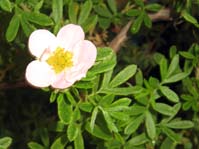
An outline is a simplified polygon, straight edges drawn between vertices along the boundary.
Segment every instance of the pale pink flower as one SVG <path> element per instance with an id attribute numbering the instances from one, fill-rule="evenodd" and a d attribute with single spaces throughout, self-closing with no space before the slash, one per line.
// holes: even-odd
<path id="1" fill-rule="evenodd" d="M 46 87 L 51 86 L 54 88 L 62 89 L 67 88 L 74 84 L 77 81 L 85 77 L 88 70 L 90 68 L 94 65 L 97 53 L 95 45 L 91 42 L 85 39 L 84 41 L 85 35 L 81 27 L 77 25 L 72 24 L 68 24 L 60 29 L 56 36 L 47 30 L 43 29 L 36 30 L 30 35 L 28 44 L 30 53 L 37 59 L 28 64 L 25 75 L 28 82 L 32 85 L 38 87 Z"/>

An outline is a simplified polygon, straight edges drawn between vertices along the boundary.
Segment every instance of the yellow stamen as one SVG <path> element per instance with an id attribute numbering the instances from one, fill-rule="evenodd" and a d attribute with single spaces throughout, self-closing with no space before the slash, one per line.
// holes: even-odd
<path id="1" fill-rule="evenodd" d="M 52 65 L 52 69 L 56 72 L 54 73 L 59 73 L 65 69 L 65 68 L 73 66 L 73 62 L 72 60 L 73 54 L 71 52 L 63 50 L 65 49 L 58 47 L 57 48 L 53 53 L 46 61 L 51 67 Z"/>

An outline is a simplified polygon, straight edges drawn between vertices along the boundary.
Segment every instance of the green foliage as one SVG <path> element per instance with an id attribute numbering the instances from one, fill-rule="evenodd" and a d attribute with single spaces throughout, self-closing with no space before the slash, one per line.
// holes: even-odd
<path id="1" fill-rule="evenodd" d="M 8 137 L 4 137 L 0 139 L 0 149 L 6 149 L 10 146 L 12 142 L 12 138 Z"/>
<path id="2" fill-rule="evenodd" d="M 93 148 L 117 149 L 121 148 L 128 149 L 158 148 L 162 149 L 189 148 L 198 148 L 199 120 L 199 67 L 198 22 L 198 1 L 155 1 L 131 0 L 51 0 L 0 0 L 0 26 L 1 30 L 0 47 L 0 96 L 1 100 L 0 117 L 1 130 L 0 149 L 13 148 L 47 149 L 59 149 L 72 148 L 76 149 Z M 62 26 L 71 23 L 81 25 L 86 34 L 85 39 L 91 40 L 97 46 L 97 58 L 95 63 L 84 78 L 76 82 L 72 87 L 62 90 L 47 88 L 41 90 L 29 88 L 24 82 L 24 70 L 31 59 L 27 51 L 28 47 L 27 43 L 29 35 L 36 29 L 47 29 L 56 34 Z M 117 54 L 110 46 L 113 39 L 117 39 L 116 45 L 122 46 Z M 169 14 L 162 14 L 160 10 L 167 10 Z M 132 23 L 129 29 L 125 28 L 128 22 Z M 18 86 L 17 81 L 23 81 Z M 129 30 L 128 34 L 123 32 Z M 114 38 L 119 34 L 119 38 Z M 2 136 L 11 136 L 12 138 Z"/>

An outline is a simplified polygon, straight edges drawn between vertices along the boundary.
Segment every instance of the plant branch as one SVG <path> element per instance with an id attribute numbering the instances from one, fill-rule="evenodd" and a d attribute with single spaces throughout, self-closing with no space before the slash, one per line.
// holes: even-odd
<path id="1" fill-rule="evenodd" d="M 120 49 L 123 43 L 125 42 L 127 38 L 127 34 L 130 27 L 133 22 L 131 19 L 121 30 L 117 36 L 110 42 L 109 46 L 116 52 L 118 52 Z M 165 9 L 162 9 L 156 13 L 150 13 L 148 14 L 150 18 L 152 21 L 153 22 L 162 21 L 160 20 L 167 21 L 172 20 L 172 19 L 170 15 L 171 14 L 171 10 L 167 8 L 163 8 Z"/>

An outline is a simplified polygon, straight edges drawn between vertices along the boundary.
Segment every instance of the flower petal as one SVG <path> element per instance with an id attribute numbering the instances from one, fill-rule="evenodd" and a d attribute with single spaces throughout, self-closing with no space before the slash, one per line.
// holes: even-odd
<path id="1" fill-rule="evenodd" d="M 48 30 L 42 29 L 38 29 L 40 30 L 37 30 L 31 33 L 31 34 L 29 38 L 29 44 L 28 42 L 29 49 L 32 55 L 37 56 L 35 57 L 40 58 L 45 50 L 50 48 L 56 41 L 56 37 L 50 32 Z"/>
<path id="2" fill-rule="evenodd" d="M 79 42 L 75 47 L 73 50 L 74 57 L 74 61 L 75 65 L 79 65 L 81 64 L 85 65 L 83 67 L 88 70 L 90 67 L 94 65 L 96 58 L 97 54 L 97 50 L 94 44 L 91 42 L 87 40 L 82 40 L 84 41 Z"/>
<path id="3" fill-rule="evenodd" d="M 77 67 L 73 67 L 70 69 L 66 70 L 65 75 L 65 80 L 69 82 L 75 82 L 81 79 L 86 76 L 86 72 L 88 71 L 82 71 L 83 69 L 83 65 L 81 64 L 79 65 L 75 66 Z"/>
<path id="4" fill-rule="evenodd" d="M 65 78 L 68 82 L 75 82 L 81 79 L 86 76 L 86 74 L 89 68 L 94 65 L 96 58 L 97 54 L 97 50 L 93 43 L 89 41 L 85 40 L 81 41 L 75 46 L 75 47 L 72 52 L 73 52 L 74 56 L 73 60 L 74 62 L 74 66 L 66 71 Z"/>
<path id="5" fill-rule="evenodd" d="M 73 85 L 74 82 L 72 82 L 66 81 L 65 76 L 65 72 L 63 72 L 59 74 L 55 77 L 55 79 L 52 84 L 52 87 L 55 88 L 64 89 L 69 87 Z"/>
<path id="6" fill-rule="evenodd" d="M 83 29 L 78 25 L 70 24 L 69 24 L 65 26 L 60 29 L 57 35 L 57 39 L 58 39 L 60 43 L 59 44 L 64 48 L 67 50 L 71 50 L 76 43 L 82 40 L 84 40 L 85 36 Z"/>
<path id="7" fill-rule="evenodd" d="M 54 76 L 54 74 L 52 70 L 47 63 L 36 60 L 28 64 L 27 68 L 26 69 L 26 75 L 25 73 L 26 79 L 27 81 L 34 86 L 39 87 L 47 87 L 51 84 L 52 80 L 52 79 Z"/>

